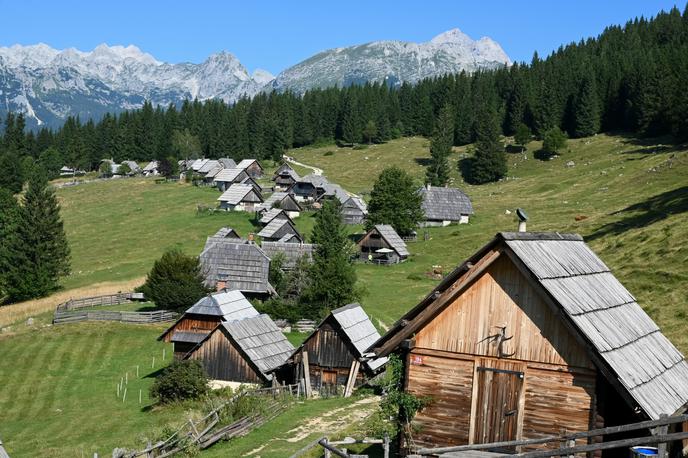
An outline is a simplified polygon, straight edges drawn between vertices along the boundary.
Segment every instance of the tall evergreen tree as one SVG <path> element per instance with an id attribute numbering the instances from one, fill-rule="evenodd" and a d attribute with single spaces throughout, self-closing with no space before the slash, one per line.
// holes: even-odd
<path id="1" fill-rule="evenodd" d="M 584 137 L 596 134 L 600 128 L 600 109 L 597 92 L 595 84 L 595 80 L 593 76 L 587 75 L 581 83 L 579 91 L 575 100 L 574 111 L 574 130 L 573 135 L 576 137 Z"/>
<path id="2" fill-rule="evenodd" d="M 19 193 L 22 189 L 24 178 L 22 172 L 21 157 L 15 149 L 10 149 L 4 152 L 0 152 L 0 188 L 5 188 L 14 194 Z"/>
<path id="3" fill-rule="evenodd" d="M 471 183 L 480 184 L 497 181 L 505 176 L 507 172 L 507 164 L 503 146 L 500 141 L 498 123 L 494 109 L 490 106 L 486 106 L 480 112 L 476 124 L 476 138 L 475 153 L 464 179 Z"/>
<path id="4" fill-rule="evenodd" d="M 448 183 L 450 170 L 449 160 L 452 150 L 452 146 L 454 139 L 454 120 L 452 107 L 447 104 L 441 109 L 437 120 L 435 124 L 434 130 L 430 145 L 430 163 L 426 171 L 426 181 L 433 186 L 443 186 Z"/>
<path id="5" fill-rule="evenodd" d="M 14 238 L 16 235 L 19 213 L 19 206 L 17 201 L 10 191 L 0 188 L 0 305 L 8 299 L 8 287 L 9 281 L 8 274 L 14 266 L 15 261 L 11 255 L 12 246 L 15 245 Z"/>
<path id="6" fill-rule="evenodd" d="M 358 294 L 356 288 L 356 274 L 351 261 L 351 245 L 347 236 L 345 227 L 341 220 L 341 205 L 338 200 L 334 199 L 325 202 L 321 209 L 316 215 L 316 220 L 311 237 L 312 241 L 316 246 L 313 256 L 313 262 L 310 272 L 310 284 L 304 292 L 301 300 L 306 306 L 304 310 L 305 314 L 313 318 L 325 316 L 330 310 L 345 305 L 358 299 Z"/>
<path id="7" fill-rule="evenodd" d="M 402 169 L 393 166 L 383 170 L 375 183 L 371 192 L 371 198 L 368 208 L 369 213 L 366 220 L 367 230 L 378 224 L 390 224 L 400 235 L 408 235 L 415 229 L 424 216 L 422 208 L 422 197 L 418 191 L 418 187 L 414 182 L 412 177 Z"/>
<path id="8" fill-rule="evenodd" d="M 18 223 L 15 237 L 13 237 L 9 252 L 12 265 L 7 274 L 7 293 L 11 301 L 20 301 L 48 295 L 59 287 L 59 279 L 70 272 L 70 251 L 64 230 L 58 202 L 53 189 L 48 185 L 45 173 L 41 168 L 36 168 L 28 183 L 28 187 L 18 214 Z"/>

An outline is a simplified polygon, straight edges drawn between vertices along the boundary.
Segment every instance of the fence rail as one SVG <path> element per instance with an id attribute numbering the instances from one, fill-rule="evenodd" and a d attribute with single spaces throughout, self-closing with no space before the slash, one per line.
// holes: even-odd
<path id="1" fill-rule="evenodd" d="M 97 306 L 118 305 L 131 302 L 135 299 L 141 299 L 144 297 L 139 293 L 128 292 L 109 295 L 96 296 L 76 299 L 71 299 L 57 306 L 57 311 L 66 311 Z"/>
<path id="2" fill-rule="evenodd" d="M 114 321 L 128 323 L 156 323 L 169 321 L 173 321 L 178 317 L 177 313 L 165 310 L 160 311 L 140 312 L 118 311 L 80 311 L 58 312 L 54 313 L 53 324 L 60 324 L 84 321 Z"/>

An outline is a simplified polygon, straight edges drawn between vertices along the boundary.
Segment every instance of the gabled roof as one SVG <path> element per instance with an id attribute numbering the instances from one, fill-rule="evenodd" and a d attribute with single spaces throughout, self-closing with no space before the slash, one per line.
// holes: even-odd
<path id="1" fill-rule="evenodd" d="M 329 184 L 329 182 L 325 176 L 321 175 L 310 174 L 300 178 L 299 183 L 310 183 L 315 187 L 324 189 L 325 185 Z"/>
<path id="2" fill-rule="evenodd" d="M 236 290 L 228 291 L 222 291 L 210 294 L 202 298 L 191 307 L 185 311 L 186 314 L 192 314 L 216 316 L 221 316 L 224 321 L 231 321 L 259 315 L 257 311 L 241 292 Z"/>
<path id="3" fill-rule="evenodd" d="M 290 226 L 291 230 L 291 233 L 299 234 L 296 228 L 290 219 L 273 218 L 257 235 L 262 238 L 274 238 L 277 232 L 279 231 L 286 225 Z"/>
<path id="4" fill-rule="evenodd" d="M 254 163 L 258 165 L 261 169 L 262 171 L 262 166 L 260 166 L 260 163 L 255 159 L 244 159 L 238 163 L 236 167 L 243 170 L 249 167 Z"/>
<path id="5" fill-rule="evenodd" d="M 295 267 L 297 262 L 301 257 L 306 256 L 310 262 L 312 259 L 312 255 L 315 245 L 307 243 L 294 243 L 278 241 L 263 241 L 261 247 L 267 256 L 268 256 L 272 259 L 279 253 L 284 253 L 284 268 L 290 269 Z"/>
<path id="6" fill-rule="evenodd" d="M 272 380 L 271 371 L 282 365 L 293 352 L 294 348 L 268 315 L 264 314 L 229 322 L 223 322 L 203 339 L 195 348 L 190 351 L 187 357 L 199 348 L 216 332 L 221 332 L 231 339 L 242 355 L 253 368 L 267 380 Z"/>
<path id="7" fill-rule="evenodd" d="M 229 227 L 222 227 L 211 237 L 220 238 L 239 239 L 241 238 L 239 234 L 233 228 Z"/>
<path id="8" fill-rule="evenodd" d="M 348 193 L 340 186 L 332 183 L 324 184 L 323 190 L 324 188 L 324 193 L 320 198 L 327 197 L 333 197 L 338 199 L 342 203 L 346 202 L 350 197 Z"/>
<path id="9" fill-rule="evenodd" d="M 272 294 L 275 290 L 269 283 L 268 279 L 269 271 L 269 259 L 259 246 L 254 244 L 230 239 L 222 239 L 210 237 L 207 241 L 204 249 L 199 257 L 206 279 L 206 285 L 213 288 L 220 281 L 227 282 L 227 288 L 241 291 L 245 293 L 265 293 Z"/>
<path id="10" fill-rule="evenodd" d="M 223 169 L 224 171 L 224 166 L 220 163 L 217 164 L 217 165 L 212 168 L 205 174 L 205 178 L 212 178 L 214 179 Z"/>
<path id="11" fill-rule="evenodd" d="M 264 210 L 269 210 L 276 206 L 274 205 L 280 206 L 280 205 L 284 199 L 292 199 L 293 203 L 294 203 L 300 208 L 297 202 L 293 199 L 292 195 L 286 192 L 276 191 L 271 194 L 259 208 L 259 211 Z"/>
<path id="12" fill-rule="evenodd" d="M 468 196 L 457 188 L 429 186 L 423 187 L 419 191 L 423 198 L 422 207 L 427 220 L 446 221 L 457 221 L 461 219 L 461 215 L 470 215 L 474 213 L 472 204 Z"/>
<path id="13" fill-rule="evenodd" d="M 197 172 L 208 162 L 208 159 L 198 159 L 194 161 L 193 161 L 190 166 L 191 169 Z"/>
<path id="14" fill-rule="evenodd" d="M 217 200 L 222 202 L 226 202 L 232 205 L 236 205 L 242 202 L 246 198 L 248 194 L 255 191 L 252 185 L 245 184 L 241 184 L 233 183 Z"/>
<path id="15" fill-rule="evenodd" d="M 294 170 L 288 163 L 284 162 L 277 168 L 276 172 L 275 170 L 275 175 L 278 175 L 284 173 L 289 173 L 294 171 Z"/>
<path id="16" fill-rule="evenodd" d="M 225 168 L 217 173 L 214 178 L 213 182 L 225 182 L 232 183 L 239 179 L 240 175 L 244 173 L 244 169 L 234 168 Z"/>
<path id="17" fill-rule="evenodd" d="M 284 165 L 277 170 L 271 180 L 274 181 L 281 177 L 284 178 L 290 178 L 295 181 L 299 181 L 300 177 L 292 168 L 287 165 L 288 168 L 283 168 L 286 166 Z"/>
<path id="18" fill-rule="evenodd" d="M 359 197 L 355 196 L 350 196 L 347 200 L 343 202 L 343 210 L 347 208 L 352 208 L 360 210 L 363 214 L 367 214 L 368 212 L 366 203 Z"/>
<path id="19" fill-rule="evenodd" d="M 206 174 L 210 171 L 216 167 L 220 166 L 220 163 L 216 160 L 208 160 L 199 168 L 198 172 L 201 174 Z"/>
<path id="20" fill-rule="evenodd" d="M 297 243 L 301 243 L 303 242 L 299 235 L 290 233 L 287 233 L 281 237 L 278 241 L 278 242 L 283 243 L 290 243 L 292 244 Z"/>
<path id="21" fill-rule="evenodd" d="M 378 232 L 382 238 L 386 241 L 389 246 L 401 256 L 409 256 L 410 254 L 405 243 L 397 233 L 392 226 L 380 224 L 376 226 L 363 237 L 359 243 L 359 245 L 364 243 L 367 238 L 367 235 L 374 231 Z"/>
<path id="22" fill-rule="evenodd" d="M 612 382 L 650 418 L 657 419 L 663 413 L 671 415 L 684 409 L 688 400 L 688 365 L 683 356 L 661 332 L 657 326 L 636 302 L 634 298 L 614 276 L 606 265 L 587 245 L 578 234 L 518 233 L 499 233 L 493 240 L 446 277 L 425 299 L 401 318 L 389 332 L 374 344 L 378 354 L 387 354 L 393 350 L 392 344 L 410 336 L 434 318 L 444 304 L 435 298 L 446 291 L 490 251 L 502 250 L 526 276 L 533 279 L 539 290 L 557 309 L 564 322 L 584 343 L 595 363 Z M 419 314 L 428 308 L 438 308 L 432 313 Z"/>
<path id="23" fill-rule="evenodd" d="M 170 340 L 171 342 L 175 343 L 179 342 L 196 344 L 204 340 L 207 335 L 207 332 L 181 331 L 175 330 Z M 173 327 L 167 330 L 161 337 L 165 335 L 174 328 L 181 319 L 175 323 Z"/>
<path id="24" fill-rule="evenodd" d="M 331 314 L 338 323 L 357 351 L 357 356 L 360 357 L 367 351 L 370 346 L 380 338 L 380 335 L 359 303 L 353 303 L 342 307 L 332 310 Z M 369 361 L 366 363 L 371 370 L 375 370 L 386 363 L 388 359 L 386 356 Z"/>
<path id="25" fill-rule="evenodd" d="M 122 161 L 121 164 L 125 164 L 129 167 L 132 172 L 136 172 L 140 170 L 141 170 L 139 164 L 134 161 L 128 160 L 124 160 L 126 161 Z"/>
<path id="26" fill-rule="evenodd" d="M 234 168 L 236 167 L 236 163 L 233 159 L 229 158 L 219 158 L 218 160 L 223 166 L 223 167 L 228 169 L 230 168 Z"/>
<path id="27" fill-rule="evenodd" d="M 143 168 L 143 172 L 151 172 L 158 168 L 160 166 L 159 165 L 158 161 L 151 161 Z"/>
<path id="28" fill-rule="evenodd" d="M 263 214 L 259 221 L 259 223 L 263 224 L 267 224 L 271 222 L 274 218 L 290 219 L 286 212 L 280 208 L 272 208 Z"/>

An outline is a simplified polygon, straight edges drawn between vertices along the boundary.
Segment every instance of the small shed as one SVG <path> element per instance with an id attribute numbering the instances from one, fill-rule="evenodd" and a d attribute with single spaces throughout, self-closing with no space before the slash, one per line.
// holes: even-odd
<path id="1" fill-rule="evenodd" d="M 288 361 L 286 370 L 279 373 L 291 378 L 290 382 L 295 383 L 304 378 L 304 374 L 308 373 L 312 389 L 319 390 L 324 389 L 332 392 L 348 385 L 357 386 L 381 371 L 387 361 L 386 357 L 370 359 L 363 357 L 369 346 L 379 339 L 379 334 L 360 304 L 352 303 L 334 310 L 324 319 L 314 331 L 292 355 Z M 306 373 L 304 357 L 305 352 L 308 360 Z"/>
<path id="2" fill-rule="evenodd" d="M 73 176 L 75 173 L 75 169 L 67 166 L 63 166 L 60 170 L 60 176 Z"/>
<path id="3" fill-rule="evenodd" d="M 237 183 L 241 183 L 241 181 L 248 177 L 248 176 L 244 170 L 236 168 L 230 168 L 228 169 L 223 169 L 217 173 L 213 179 L 213 183 L 216 185 L 219 190 L 223 192 L 227 190 L 232 184 Z"/>
<path id="4" fill-rule="evenodd" d="M 199 257 L 200 263 L 204 273 L 206 286 L 218 290 L 226 289 L 231 290 L 238 290 L 251 297 L 267 297 L 274 294 L 274 289 L 269 282 L 269 267 L 270 259 L 259 246 L 254 243 L 224 238 L 209 237 L 204 248 Z"/>
<path id="5" fill-rule="evenodd" d="M 219 158 L 218 161 L 225 169 L 236 168 L 237 164 L 236 163 L 233 159 L 229 158 Z"/>
<path id="6" fill-rule="evenodd" d="M 159 166 L 159 162 L 157 161 L 150 161 L 142 170 L 143 175 L 146 176 L 156 176 L 159 174 L 158 170 Z"/>
<path id="7" fill-rule="evenodd" d="M 272 380 L 272 371 L 283 364 L 295 349 L 268 315 L 263 314 L 238 320 L 222 322 L 190 351 L 184 358 L 201 361 L 206 371 L 211 379 L 243 383 L 265 384 Z"/>
<path id="8" fill-rule="evenodd" d="M 274 186 L 276 191 L 285 191 L 289 189 L 293 184 L 297 182 L 300 178 L 296 171 L 287 164 L 285 163 L 280 166 L 272 177 L 272 181 L 276 184 Z"/>
<path id="9" fill-rule="evenodd" d="M 243 184 L 251 185 L 257 193 L 262 193 L 263 189 L 262 188 L 257 182 L 256 180 L 249 176 L 247 176 L 241 180 L 240 183 Z"/>
<path id="10" fill-rule="evenodd" d="M 462 191 L 456 188 L 446 187 L 434 187 L 429 184 L 419 190 L 419 193 L 423 196 L 422 206 L 425 216 L 425 220 L 420 226 L 447 226 L 453 222 L 461 224 L 465 224 L 469 222 L 470 216 L 474 213 L 472 204 L 470 198 Z"/>
<path id="11" fill-rule="evenodd" d="M 297 218 L 303 210 L 292 194 L 285 192 L 277 191 L 270 195 L 259 208 L 259 211 L 266 211 L 275 208 L 279 208 L 285 210 L 288 214 L 290 218 Z"/>
<path id="12" fill-rule="evenodd" d="M 290 219 L 274 218 L 257 234 L 264 241 L 278 241 L 288 234 L 292 238 L 297 238 L 301 243 L 303 239 L 297 230 L 294 224 Z"/>
<path id="13" fill-rule="evenodd" d="M 231 321 L 260 315 L 240 291 L 226 291 L 222 290 L 202 298 L 191 307 L 169 328 L 157 339 L 173 343 L 175 358 L 180 359 L 196 345 L 223 321 Z"/>
<path id="14" fill-rule="evenodd" d="M 215 238 L 226 239 L 241 240 L 240 235 L 233 228 L 229 227 L 222 227 L 211 237 Z"/>
<path id="15" fill-rule="evenodd" d="M 342 205 L 341 212 L 343 224 L 362 224 L 367 216 L 368 212 L 366 203 L 361 198 L 354 196 L 347 199 Z"/>
<path id="16" fill-rule="evenodd" d="M 263 241 L 261 247 L 265 253 L 271 260 L 280 253 L 284 255 L 284 263 L 282 267 L 285 270 L 290 270 L 294 268 L 299 260 L 304 257 L 308 262 L 312 262 L 312 256 L 315 244 L 295 242 L 297 243 L 278 241 Z"/>
<path id="17" fill-rule="evenodd" d="M 501 233 L 446 277 L 429 295 L 400 319 L 371 349 L 379 356 L 399 353 L 405 366 L 404 389 L 419 396 L 431 396 L 434 400 L 415 416 L 414 444 L 431 447 L 532 439 L 611 426 L 685 412 L 688 401 L 688 363 L 603 262 L 577 234 L 515 232 Z M 522 448 L 522 452 L 558 447 L 557 442 Z M 579 446 L 588 439 L 578 439 Z"/>
<path id="18" fill-rule="evenodd" d="M 220 203 L 220 208 L 229 211 L 246 211 L 251 212 L 256 210 L 259 205 L 264 201 L 260 193 L 256 191 L 254 187 L 248 184 L 237 184 L 233 184 L 217 199 Z"/>
<path id="19" fill-rule="evenodd" d="M 329 183 L 323 186 L 324 192 L 318 197 L 318 201 L 322 201 L 328 199 L 338 199 L 341 205 L 348 200 L 350 196 L 342 187 L 333 183 Z"/>
<path id="20" fill-rule="evenodd" d="M 279 219 L 290 219 L 288 214 L 280 208 L 273 208 L 261 214 L 261 216 L 258 223 L 264 226 L 270 223 L 274 219 L 278 218 Z"/>
<path id="21" fill-rule="evenodd" d="M 251 177 L 255 179 L 261 178 L 263 174 L 263 169 L 259 162 L 255 159 L 244 159 L 237 164 L 237 168 L 243 170 Z"/>
<path id="22" fill-rule="evenodd" d="M 192 170 L 195 172 L 199 172 L 199 170 L 210 160 L 208 159 L 197 159 L 191 163 L 190 168 Z"/>
<path id="23" fill-rule="evenodd" d="M 217 165 L 211 168 L 208 172 L 204 174 L 203 180 L 205 184 L 211 185 L 215 186 L 215 178 L 224 168 L 223 164 L 218 161 Z"/>
<path id="24" fill-rule="evenodd" d="M 220 167 L 220 165 L 219 161 L 215 160 L 207 160 L 198 170 L 198 174 L 205 176 L 212 170 L 218 167 Z"/>
<path id="25" fill-rule="evenodd" d="M 375 225 L 357 244 L 360 250 L 360 259 L 380 264 L 395 264 L 408 259 L 409 253 L 405 243 L 391 225 Z"/>
<path id="26" fill-rule="evenodd" d="M 325 193 L 326 189 L 325 189 L 329 182 L 326 177 L 321 175 L 309 174 L 296 181 L 289 190 L 290 193 L 294 195 L 297 201 L 305 201 L 312 202 L 317 200 Z"/>

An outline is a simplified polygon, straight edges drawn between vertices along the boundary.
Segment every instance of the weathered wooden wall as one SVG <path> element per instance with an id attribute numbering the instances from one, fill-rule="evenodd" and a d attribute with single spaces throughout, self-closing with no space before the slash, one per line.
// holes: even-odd
<path id="1" fill-rule="evenodd" d="M 174 328 L 167 333 L 162 340 L 166 342 L 170 342 L 175 331 L 194 332 L 208 333 L 216 327 L 220 321 L 220 317 L 193 315 L 186 315 L 174 325 Z"/>
<path id="2" fill-rule="evenodd" d="M 471 443 L 530 438 L 589 429 L 595 416 L 595 387 L 597 374 L 585 351 L 507 257 L 502 257 L 496 261 L 458 298 L 416 334 L 413 347 L 405 358 L 407 370 L 406 389 L 414 394 L 432 397 L 432 403 L 419 413 L 414 421 L 421 429 L 413 437 L 417 446 L 445 446 Z M 499 337 L 504 327 L 507 340 L 503 342 L 500 356 Z"/>
<path id="3" fill-rule="evenodd" d="M 193 352 L 188 358 L 199 360 L 202 362 L 210 378 L 213 379 L 247 383 L 262 383 L 263 379 L 248 363 L 222 330 L 218 329 Z"/>

